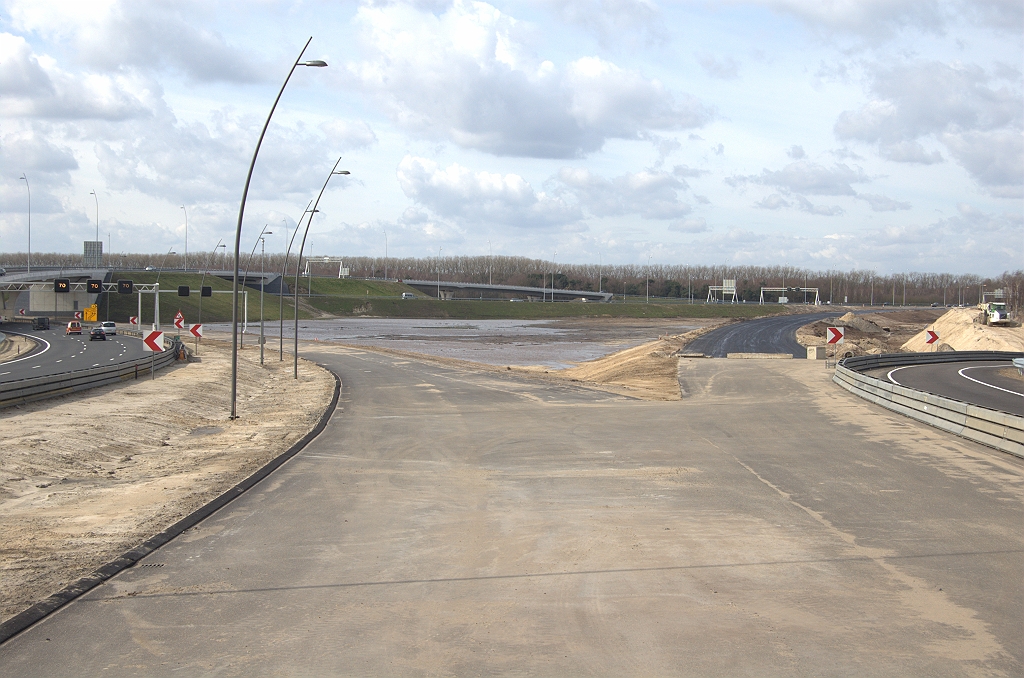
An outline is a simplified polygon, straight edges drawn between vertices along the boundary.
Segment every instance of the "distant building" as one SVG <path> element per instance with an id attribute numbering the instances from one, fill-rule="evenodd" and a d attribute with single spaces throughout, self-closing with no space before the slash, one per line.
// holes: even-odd
<path id="1" fill-rule="evenodd" d="M 84 268 L 103 268 L 103 244 L 100 239 L 99 241 L 84 241 L 83 264 Z"/>

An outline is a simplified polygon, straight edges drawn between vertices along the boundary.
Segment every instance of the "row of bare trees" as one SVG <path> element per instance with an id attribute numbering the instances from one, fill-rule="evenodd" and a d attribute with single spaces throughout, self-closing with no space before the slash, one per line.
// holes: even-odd
<path id="1" fill-rule="evenodd" d="M 421 258 L 391 258 L 354 256 L 343 260 L 352 277 L 471 282 L 612 292 L 617 295 L 649 295 L 659 297 L 706 300 L 710 285 L 721 285 L 724 279 L 736 279 L 738 297 L 747 302 L 759 301 L 762 287 L 817 288 L 822 303 L 919 305 L 932 303 L 969 305 L 979 303 L 983 291 L 1004 290 L 1009 306 L 1019 312 L 1024 273 L 1021 269 L 989 278 L 972 274 L 924 273 L 915 272 L 883 275 L 863 270 L 812 270 L 789 266 L 755 266 L 635 264 L 559 264 L 519 256 L 449 256 Z M 104 254 L 105 265 L 122 270 L 144 269 L 148 266 L 180 269 L 186 265 L 182 254 Z M 221 252 L 190 252 L 187 264 L 190 270 L 229 270 L 232 266 L 231 256 Z M 82 256 L 52 253 L 34 253 L 34 266 L 79 267 Z M 305 260 L 315 276 L 337 276 L 340 264 L 313 257 Z M 267 254 L 264 263 L 267 271 L 280 271 L 284 262 L 283 254 Z M 25 254 L 3 254 L 3 267 L 23 266 Z M 251 261 L 245 253 L 240 267 L 258 271 L 261 264 L 259 252 Z M 805 293 L 791 290 L 787 294 L 791 303 L 803 302 Z M 779 293 L 765 293 L 766 300 L 775 301 Z M 294 256 L 290 261 L 289 272 L 294 275 Z"/>

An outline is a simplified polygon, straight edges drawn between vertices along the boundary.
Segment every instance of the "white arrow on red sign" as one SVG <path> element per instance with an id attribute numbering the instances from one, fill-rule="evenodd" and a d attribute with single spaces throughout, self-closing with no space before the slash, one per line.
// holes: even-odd
<path id="1" fill-rule="evenodd" d="M 74 317 L 77 321 L 82 319 L 82 313 L 81 311 L 78 311 L 74 312 Z"/>
<path id="2" fill-rule="evenodd" d="M 827 327 L 826 339 L 828 344 L 839 344 L 844 343 L 845 327 Z"/>
<path id="3" fill-rule="evenodd" d="M 926 343 L 931 344 L 935 343 L 939 339 L 939 335 L 935 331 L 931 330 L 926 330 Z"/>
<path id="4" fill-rule="evenodd" d="M 164 352 L 163 341 L 164 333 L 159 331 L 152 331 L 143 333 L 143 350 L 147 352 Z"/>
<path id="5" fill-rule="evenodd" d="M 203 336 L 202 329 L 203 326 L 200 324 L 194 324 L 189 326 L 189 332 L 195 337 L 200 338 Z"/>
<path id="6" fill-rule="evenodd" d="M 129 319 L 129 324 L 133 325 L 137 325 L 139 324 L 139 320 L 138 316 L 131 316 Z"/>
<path id="7" fill-rule="evenodd" d="M 183 315 L 181 311 L 179 310 L 174 317 L 174 326 L 179 329 L 183 329 L 185 320 Z"/>

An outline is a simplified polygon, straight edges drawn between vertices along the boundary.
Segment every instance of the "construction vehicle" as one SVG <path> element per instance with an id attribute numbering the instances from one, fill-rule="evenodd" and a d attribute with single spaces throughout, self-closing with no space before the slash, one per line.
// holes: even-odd
<path id="1" fill-rule="evenodd" d="M 1002 301 L 993 301 L 982 304 L 982 309 L 984 313 L 983 323 L 986 325 L 1007 325 L 1011 323 L 1006 307 L 1006 303 Z"/>

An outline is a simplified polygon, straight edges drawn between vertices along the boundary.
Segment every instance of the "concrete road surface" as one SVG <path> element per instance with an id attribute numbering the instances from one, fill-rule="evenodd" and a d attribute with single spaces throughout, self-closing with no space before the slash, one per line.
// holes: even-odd
<path id="1" fill-rule="evenodd" d="M 343 377 L 342 405 L 325 432 L 294 459 L 221 512 L 0 648 L 0 676 L 188 675 L 193 676 L 475 675 L 604 676 L 1020 676 L 1024 667 L 1024 463 L 874 407 L 831 384 L 820 362 L 682 360 L 679 377 L 688 397 L 678 402 L 641 402 L 569 385 L 552 385 L 489 372 L 467 371 L 354 350 L 316 354 Z"/>
<path id="2" fill-rule="evenodd" d="M 806 349 L 796 339 L 796 330 L 803 326 L 826 318 L 839 317 L 842 313 L 834 312 L 822 312 L 768 317 L 730 324 L 696 338 L 685 347 L 686 352 L 701 353 L 714 357 L 724 357 L 729 353 L 790 353 L 796 358 L 806 358 Z"/>
<path id="3" fill-rule="evenodd" d="M 1024 382 L 1003 373 L 1015 371 L 1010 360 L 1004 361 L 948 363 L 909 366 L 879 370 L 879 377 L 897 384 L 1024 417 Z"/>

